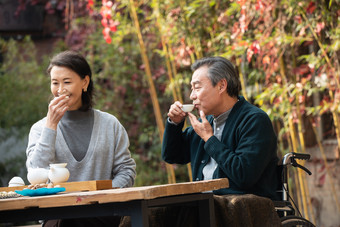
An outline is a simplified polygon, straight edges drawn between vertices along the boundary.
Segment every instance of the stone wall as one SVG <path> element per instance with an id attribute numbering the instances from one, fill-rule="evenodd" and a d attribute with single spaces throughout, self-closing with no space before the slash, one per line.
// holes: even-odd
<path id="1" fill-rule="evenodd" d="M 323 146 L 327 160 L 327 164 L 329 168 L 328 172 L 325 163 L 322 157 L 322 153 L 319 147 L 315 146 L 307 149 L 307 152 L 311 154 L 312 160 L 304 165 L 312 172 L 311 176 L 306 176 L 308 186 L 314 213 L 315 223 L 318 227 L 340 227 L 340 208 L 337 207 L 336 200 L 340 204 L 340 166 L 338 145 L 336 140 L 327 140 L 323 142 Z"/>

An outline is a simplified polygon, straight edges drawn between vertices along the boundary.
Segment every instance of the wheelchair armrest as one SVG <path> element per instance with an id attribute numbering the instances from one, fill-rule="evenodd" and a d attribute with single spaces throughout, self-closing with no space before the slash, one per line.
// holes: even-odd
<path id="1" fill-rule="evenodd" d="M 294 215 L 295 213 L 295 211 L 292 205 L 289 201 L 273 201 L 275 209 L 278 213 L 280 217 L 282 216 L 283 212 L 287 212 L 290 215 Z"/>

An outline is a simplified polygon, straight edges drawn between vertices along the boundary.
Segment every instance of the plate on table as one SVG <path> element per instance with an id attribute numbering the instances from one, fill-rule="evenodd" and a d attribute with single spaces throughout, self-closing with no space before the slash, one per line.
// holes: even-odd
<path id="1" fill-rule="evenodd" d="M 15 190 L 15 192 L 21 195 L 26 196 L 37 196 L 50 195 L 57 194 L 57 193 L 65 191 L 65 188 L 63 187 L 58 187 L 54 188 L 45 188 L 31 189 Z"/>

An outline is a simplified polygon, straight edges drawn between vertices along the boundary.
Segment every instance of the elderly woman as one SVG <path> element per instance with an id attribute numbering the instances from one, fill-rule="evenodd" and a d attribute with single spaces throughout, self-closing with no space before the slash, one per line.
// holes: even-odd
<path id="1" fill-rule="evenodd" d="M 76 52 L 72 51 L 65 51 L 53 57 L 47 70 L 50 76 L 51 82 L 51 92 L 54 97 L 49 105 L 47 116 L 42 119 L 33 125 L 30 132 L 27 150 L 27 169 L 40 167 L 41 168 L 48 168 L 50 163 L 67 163 L 67 167 L 70 172 L 70 176 L 69 181 L 110 180 L 111 178 L 113 187 L 128 187 L 133 186 L 136 174 L 135 170 L 136 166 L 135 162 L 131 157 L 129 149 L 129 141 L 127 133 L 116 117 L 108 113 L 92 108 L 93 88 L 92 73 L 89 65 L 83 56 Z M 70 222 L 78 220 L 57 220 L 56 226 L 76 225 Z M 92 226 L 96 223 L 100 226 L 106 226 L 103 222 L 96 219 L 93 223 L 87 219 L 82 225 L 88 224 Z M 113 226 L 110 220 L 111 216 L 108 220 L 108 225 Z"/>

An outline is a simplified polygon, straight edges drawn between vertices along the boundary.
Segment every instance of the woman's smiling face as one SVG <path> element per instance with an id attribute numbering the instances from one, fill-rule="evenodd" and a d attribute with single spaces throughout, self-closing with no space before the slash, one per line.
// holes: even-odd
<path id="1" fill-rule="evenodd" d="M 54 96 L 57 97 L 61 95 L 65 95 L 69 97 L 69 101 L 68 102 L 69 106 L 69 110 L 78 110 L 82 105 L 82 92 L 84 89 L 86 90 L 89 83 L 89 76 L 87 76 L 83 79 L 75 72 L 67 67 L 53 66 L 50 72 L 51 84 L 51 91 Z"/>

